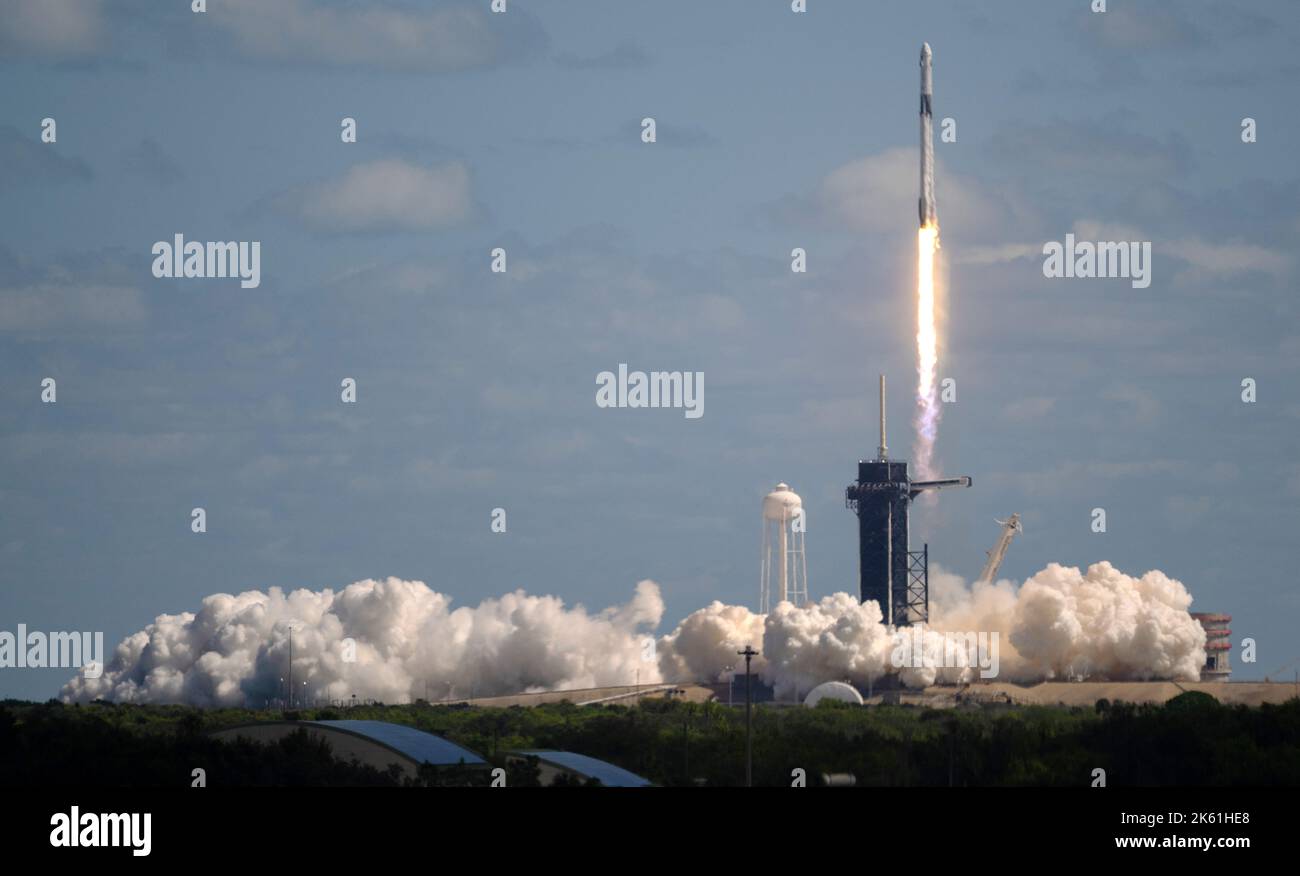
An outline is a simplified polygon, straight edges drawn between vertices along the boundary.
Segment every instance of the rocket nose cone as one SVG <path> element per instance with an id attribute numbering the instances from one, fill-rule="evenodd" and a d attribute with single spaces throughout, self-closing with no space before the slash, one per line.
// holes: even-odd
<path id="1" fill-rule="evenodd" d="M 931 48 L 928 42 L 924 42 L 921 49 L 921 56 L 922 60 L 929 60 L 932 54 Z"/>

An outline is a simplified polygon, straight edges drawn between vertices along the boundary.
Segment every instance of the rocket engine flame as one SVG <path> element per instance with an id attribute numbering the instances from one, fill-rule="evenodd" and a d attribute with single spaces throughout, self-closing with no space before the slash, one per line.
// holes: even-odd
<path id="1" fill-rule="evenodd" d="M 934 478 L 933 453 L 941 412 L 938 399 L 936 381 L 938 357 L 938 339 L 935 284 L 935 261 L 939 246 L 937 225 L 927 224 L 918 229 L 917 297 L 917 363 L 918 371 L 917 408 L 914 422 L 916 437 L 914 454 L 920 480 Z"/>
<path id="2" fill-rule="evenodd" d="M 932 69 L 933 53 L 928 43 L 923 43 L 920 58 L 920 180 L 917 283 L 917 361 L 918 373 L 917 406 L 914 421 L 916 438 L 914 452 L 919 478 L 926 481 L 935 477 L 933 458 L 939 420 L 941 415 L 936 390 L 936 375 L 938 356 L 938 332 L 935 287 L 935 261 L 939 243 L 939 233 L 934 178 L 934 160 L 932 134 Z"/>

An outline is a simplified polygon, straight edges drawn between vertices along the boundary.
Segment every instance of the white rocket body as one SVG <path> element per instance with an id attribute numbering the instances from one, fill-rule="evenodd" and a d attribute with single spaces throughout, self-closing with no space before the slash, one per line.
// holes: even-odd
<path id="1" fill-rule="evenodd" d="M 934 186 L 934 165 L 932 133 L 932 52 L 928 43 L 923 43 L 920 58 L 921 79 L 920 100 L 920 135 L 921 139 L 920 162 L 920 195 L 918 203 L 919 220 L 921 227 L 930 226 L 937 226 L 937 213 Z"/>

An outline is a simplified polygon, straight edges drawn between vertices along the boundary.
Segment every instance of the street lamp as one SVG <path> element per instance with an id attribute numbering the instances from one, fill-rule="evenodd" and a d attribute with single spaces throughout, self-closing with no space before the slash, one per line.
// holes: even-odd
<path id="1" fill-rule="evenodd" d="M 746 670 L 746 787 L 752 787 L 752 693 L 750 663 L 752 658 L 760 653 L 753 650 L 751 645 L 747 644 L 745 650 L 736 653 L 745 657 Z"/>

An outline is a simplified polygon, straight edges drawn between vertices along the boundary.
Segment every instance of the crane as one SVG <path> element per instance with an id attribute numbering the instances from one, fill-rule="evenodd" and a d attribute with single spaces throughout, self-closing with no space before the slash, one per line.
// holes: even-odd
<path id="1" fill-rule="evenodd" d="M 1264 676 L 1264 682 L 1270 682 L 1274 678 L 1280 675 L 1284 672 L 1300 665 L 1300 659 L 1297 659 L 1290 662 L 1276 670 Z"/>
<path id="2" fill-rule="evenodd" d="M 1016 533 L 1023 532 L 1018 513 L 1014 513 L 1006 520 L 994 520 L 1004 527 L 993 549 L 987 552 L 988 559 L 977 581 L 993 582 L 1011 542 Z"/>

